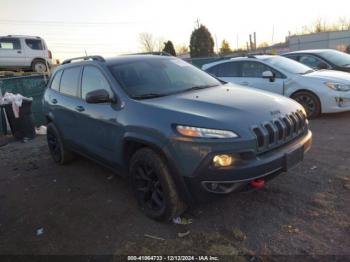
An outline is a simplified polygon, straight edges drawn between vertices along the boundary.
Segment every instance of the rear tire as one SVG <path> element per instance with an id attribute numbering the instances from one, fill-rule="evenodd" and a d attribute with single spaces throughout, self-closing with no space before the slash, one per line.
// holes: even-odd
<path id="1" fill-rule="evenodd" d="M 172 178 L 164 159 L 156 152 L 149 148 L 141 148 L 131 157 L 129 168 L 129 172 L 131 176 L 132 184 L 139 205 L 146 215 L 153 219 L 161 221 L 168 221 L 182 213 L 186 208 L 186 206 L 180 198 L 175 184 Z"/>
<path id="2" fill-rule="evenodd" d="M 48 72 L 47 71 L 47 65 L 45 61 L 40 59 L 37 59 L 32 62 L 32 66 L 31 67 L 33 72 L 42 73 Z"/>
<path id="3" fill-rule="evenodd" d="M 71 162 L 74 158 L 74 154 L 70 151 L 66 149 L 63 143 L 60 135 L 57 129 L 53 123 L 49 123 L 47 126 L 47 139 L 49 150 L 53 160 L 58 164 L 63 165 Z"/>
<path id="4" fill-rule="evenodd" d="M 294 94 L 290 97 L 295 100 L 303 106 L 306 112 L 308 118 L 314 118 L 320 115 L 321 113 L 321 106 L 319 98 L 314 94 L 310 92 L 306 91 L 301 91 Z"/>

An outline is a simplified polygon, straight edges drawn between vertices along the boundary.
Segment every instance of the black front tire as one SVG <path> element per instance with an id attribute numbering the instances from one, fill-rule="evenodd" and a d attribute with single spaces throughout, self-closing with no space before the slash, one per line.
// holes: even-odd
<path id="1" fill-rule="evenodd" d="M 57 129 L 53 123 L 49 123 L 47 126 L 47 140 L 50 153 L 54 161 L 58 164 L 63 165 L 69 163 L 74 159 L 74 155 L 72 152 L 65 148 L 64 143 L 63 145 L 62 139 Z"/>
<path id="2" fill-rule="evenodd" d="M 306 112 L 308 118 L 314 118 L 318 117 L 321 113 L 321 104 L 319 98 L 314 94 L 310 92 L 305 91 L 301 91 L 293 95 L 291 98 L 295 100 L 303 106 Z"/>
<path id="3" fill-rule="evenodd" d="M 160 221 L 168 221 L 184 212 L 186 208 L 185 203 L 181 200 L 174 182 L 164 159 L 160 155 L 150 148 L 141 148 L 132 157 L 130 161 L 129 170 L 130 176 L 131 174 L 132 185 L 138 201 L 139 205 L 146 215 L 153 219 Z"/>

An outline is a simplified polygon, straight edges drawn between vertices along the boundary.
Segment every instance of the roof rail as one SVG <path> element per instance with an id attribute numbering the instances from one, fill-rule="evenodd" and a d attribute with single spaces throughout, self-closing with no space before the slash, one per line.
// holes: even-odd
<path id="1" fill-rule="evenodd" d="M 62 64 L 66 64 L 70 63 L 75 60 L 90 60 L 102 62 L 105 62 L 105 60 L 102 56 L 98 56 L 96 55 L 94 56 L 86 56 L 73 58 L 64 60 L 62 63 Z"/>
<path id="2" fill-rule="evenodd" d="M 8 35 L 4 37 L 15 37 L 30 38 L 35 38 L 40 39 L 42 38 L 38 36 L 34 36 L 22 35 Z"/>
<path id="3" fill-rule="evenodd" d="M 159 51 L 161 52 L 144 52 L 138 53 L 128 54 L 131 55 L 152 55 L 167 56 L 173 56 L 169 53 L 164 51 Z"/>
<path id="4" fill-rule="evenodd" d="M 249 54 L 245 56 L 248 58 L 256 58 L 256 56 L 252 54 Z"/>

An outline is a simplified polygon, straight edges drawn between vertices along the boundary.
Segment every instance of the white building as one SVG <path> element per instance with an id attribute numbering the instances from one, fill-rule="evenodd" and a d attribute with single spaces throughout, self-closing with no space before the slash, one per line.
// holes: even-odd
<path id="1" fill-rule="evenodd" d="M 287 37 L 287 42 L 289 47 L 289 51 L 293 51 L 309 49 L 336 49 L 341 51 L 345 51 L 348 46 L 350 46 L 350 30 L 345 30 L 343 31 L 325 32 L 302 35 L 298 35 L 292 36 Z"/>

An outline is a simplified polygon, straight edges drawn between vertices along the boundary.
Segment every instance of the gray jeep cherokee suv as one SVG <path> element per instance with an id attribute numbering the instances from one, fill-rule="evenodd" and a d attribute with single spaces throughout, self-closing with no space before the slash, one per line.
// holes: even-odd
<path id="1" fill-rule="evenodd" d="M 48 123 L 47 136 L 49 149 L 55 162 L 63 165 L 73 159 L 74 154 L 82 155 L 130 178 L 139 204 L 147 215 L 158 220 L 168 220 L 184 211 L 186 206 L 199 200 L 207 200 L 209 196 L 228 194 L 230 192 L 262 187 L 267 181 L 301 161 L 305 152 L 311 147 L 311 136 L 303 107 L 291 99 L 274 94 L 229 84 L 223 83 L 197 68 L 179 59 L 172 57 L 145 55 L 131 55 L 106 60 L 98 56 L 87 57 L 68 60 L 56 69 L 51 78 L 44 96 L 43 105 Z"/>

